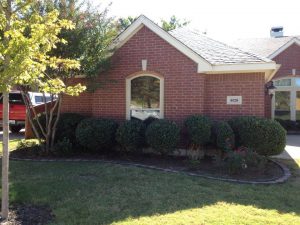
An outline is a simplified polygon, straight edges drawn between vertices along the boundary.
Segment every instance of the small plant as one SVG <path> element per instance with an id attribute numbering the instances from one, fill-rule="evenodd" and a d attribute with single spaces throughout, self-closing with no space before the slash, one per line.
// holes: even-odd
<path id="1" fill-rule="evenodd" d="M 54 144 L 53 152 L 55 155 L 62 156 L 68 156 L 72 155 L 73 151 L 73 145 L 71 141 L 65 137 L 61 140 L 57 141 L 55 145 Z"/>
<path id="2" fill-rule="evenodd" d="M 145 126 L 142 121 L 134 120 L 130 120 L 132 121 L 127 121 L 120 126 L 117 131 L 116 135 L 116 139 L 118 143 L 122 146 L 122 149 L 129 152 L 141 150 L 141 148 L 145 141 L 145 136 L 144 138 L 145 132 Z"/>
<path id="3" fill-rule="evenodd" d="M 38 149 L 40 147 L 37 141 L 35 140 L 21 140 L 18 144 L 16 148 L 18 150 L 25 149 L 36 148 Z"/>
<path id="4" fill-rule="evenodd" d="M 190 170 L 198 170 L 200 166 L 200 163 L 202 163 L 198 160 L 190 159 L 187 161 L 187 165 Z"/>
<path id="5" fill-rule="evenodd" d="M 27 156 L 32 157 L 41 156 L 39 155 L 44 154 L 42 150 L 42 147 L 39 145 L 38 140 L 33 139 L 31 140 L 21 140 L 18 144 L 16 148 L 18 151 L 16 151 L 16 154 L 19 150 L 19 152 L 22 152 L 22 156 L 26 155 Z"/>
<path id="6" fill-rule="evenodd" d="M 187 129 L 187 132 L 190 143 L 193 147 L 191 148 L 198 148 L 203 145 L 209 142 L 211 134 L 211 131 L 212 123 L 211 119 L 205 116 L 201 115 L 192 115 L 187 118 L 184 123 Z"/>
<path id="7" fill-rule="evenodd" d="M 103 150 L 107 150 L 112 147 L 115 143 L 115 134 L 118 126 L 116 122 L 115 121 L 110 119 L 93 118 L 89 118 L 81 121 L 78 125 L 76 129 L 76 139 L 81 146 L 85 149 L 92 151 Z"/>
<path id="8" fill-rule="evenodd" d="M 229 152 L 227 156 L 224 161 L 226 166 L 231 174 L 234 174 L 241 173 L 246 170 L 252 169 L 256 169 L 260 171 L 264 171 L 267 162 L 267 158 L 258 154 L 250 149 L 245 147 L 241 147 L 233 151 Z"/>
<path id="9" fill-rule="evenodd" d="M 149 146 L 153 148 L 155 152 L 156 151 L 164 155 L 168 155 L 167 154 L 172 152 L 176 147 L 179 140 L 179 135 L 180 131 L 178 126 L 177 126 L 175 122 L 173 122 L 165 120 L 157 120 L 149 125 L 146 131 L 146 140 Z"/>

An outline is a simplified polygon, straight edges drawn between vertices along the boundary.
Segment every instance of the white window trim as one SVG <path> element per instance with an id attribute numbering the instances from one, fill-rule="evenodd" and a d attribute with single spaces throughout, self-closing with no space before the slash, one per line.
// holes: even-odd
<path id="1" fill-rule="evenodd" d="M 146 77 L 148 76 L 156 78 L 160 80 L 160 109 L 159 107 L 160 113 L 160 118 L 163 119 L 164 117 L 164 78 L 156 75 L 146 73 L 144 74 L 140 74 L 130 77 L 126 79 L 126 120 L 130 120 L 130 112 L 131 94 L 131 81 L 136 78 L 141 77 Z"/>
<path id="2" fill-rule="evenodd" d="M 296 119 L 296 104 L 297 94 L 296 96 L 297 91 L 300 91 L 300 87 L 297 87 L 296 84 L 296 78 L 299 78 L 300 78 L 299 76 L 297 77 L 283 77 L 279 79 L 273 80 L 274 81 L 284 79 L 291 79 L 291 86 L 277 86 L 275 90 L 275 94 L 273 98 L 272 99 L 272 107 L 271 105 L 272 111 L 272 119 L 276 118 L 275 117 L 275 104 L 276 92 L 279 91 L 285 91 L 290 92 L 290 120 L 295 121 Z"/>

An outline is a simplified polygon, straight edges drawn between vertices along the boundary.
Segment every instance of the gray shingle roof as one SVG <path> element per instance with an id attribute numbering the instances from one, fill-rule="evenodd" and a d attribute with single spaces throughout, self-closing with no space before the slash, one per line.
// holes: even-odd
<path id="1" fill-rule="evenodd" d="M 266 57 L 268 57 L 277 50 L 291 40 L 291 39 L 296 38 L 300 39 L 300 36 L 285 36 L 287 37 L 273 38 L 256 38 L 238 39 L 234 41 L 228 42 L 233 46 L 235 46 L 246 51 L 249 51 L 260 55 Z"/>
<path id="2" fill-rule="evenodd" d="M 186 28 L 180 28 L 173 30 L 169 32 L 171 35 L 191 49 L 210 63 L 214 65 L 229 64 L 257 63 L 270 62 L 270 60 L 261 56 L 255 55 L 257 54 L 247 52 L 235 47 L 232 47 L 224 43 L 217 41 L 206 36 L 194 30 L 189 29 L 185 27 Z"/>

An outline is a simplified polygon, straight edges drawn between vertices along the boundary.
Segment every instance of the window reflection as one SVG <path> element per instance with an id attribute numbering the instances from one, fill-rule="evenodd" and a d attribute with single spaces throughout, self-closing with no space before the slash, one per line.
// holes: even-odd
<path id="1" fill-rule="evenodd" d="M 160 80 L 157 78 L 149 76 L 142 76 L 131 80 L 131 96 L 130 107 L 131 117 L 137 118 L 143 120 L 149 117 L 153 117 L 160 118 Z"/>
<path id="2" fill-rule="evenodd" d="M 276 91 L 275 96 L 275 118 L 280 119 L 286 120 L 290 120 L 291 119 L 290 114 L 290 92 L 286 91 Z"/>

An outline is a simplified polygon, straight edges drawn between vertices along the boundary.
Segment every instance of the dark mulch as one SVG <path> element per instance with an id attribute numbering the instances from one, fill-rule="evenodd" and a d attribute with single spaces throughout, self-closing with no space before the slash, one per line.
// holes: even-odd
<path id="1" fill-rule="evenodd" d="M 20 204 L 19 205 L 15 205 L 11 207 L 9 213 L 9 217 L 6 224 L 13 225 L 44 225 L 54 221 L 54 215 L 49 207 L 44 205 L 21 204 Z"/>
<path id="2" fill-rule="evenodd" d="M 37 156 L 30 153 L 30 151 L 24 150 L 16 150 L 11 153 L 12 157 L 22 158 L 41 159 L 79 159 L 98 160 L 96 159 L 105 160 L 112 160 L 121 163 L 132 163 L 141 164 L 149 166 L 154 166 L 166 169 L 171 169 L 184 172 L 191 172 L 196 173 L 201 175 L 205 175 L 223 178 L 237 179 L 245 181 L 261 181 L 274 180 L 283 176 L 283 172 L 279 166 L 272 161 L 268 161 L 265 169 L 263 170 L 257 168 L 247 169 L 235 174 L 229 173 L 228 169 L 221 163 L 216 163 L 212 157 L 206 157 L 199 161 L 193 161 L 189 160 L 185 157 L 173 156 L 163 156 L 152 154 L 126 154 L 118 152 L 111 152 L 103 154 L 87 154 L 79 153 L 74 156 L 64 157 L 46 156 Z"/>

